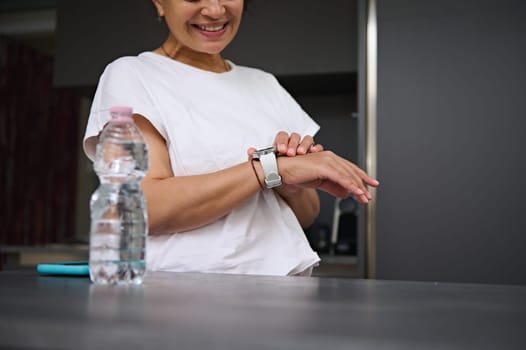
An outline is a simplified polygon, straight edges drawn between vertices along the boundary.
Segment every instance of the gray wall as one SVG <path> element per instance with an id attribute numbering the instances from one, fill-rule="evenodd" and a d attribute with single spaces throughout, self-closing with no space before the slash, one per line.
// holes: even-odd
<path id="1" fill-rule="evenodd" d="M 432 2 L 416 0 L 378 1 L 379 73 L 378 110 L 378 176 L 382 186 L 378 194 L 377 253 L 377 274 L 378 278 L 422 280 L 526 284 L 526 156 L 526 91 L 525 87 L 526 37 L 526 2 L 519 0 L 445 0 Z"/>

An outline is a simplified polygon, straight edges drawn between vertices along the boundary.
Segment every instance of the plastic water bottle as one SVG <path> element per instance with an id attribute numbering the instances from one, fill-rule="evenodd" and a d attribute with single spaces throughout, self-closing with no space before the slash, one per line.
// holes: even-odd
<path id="1" fill-rule="evenodd" d="M 148 167 L 148 153 L 146 144 L 139 130 L 132 119 L 132 109 L 128 107 L 111 107 L 110 112 L 112 118 L 107 124 L 99 137 L 94 165 L 94 169 L 100 180 L 100 185 L 92 195 L 90 203 L 91 217 L 89 261 L 90 277 L 92 282 L 96 284 L 142 284 L 146 270 L 145 261 L 145 246 L 148 229 L 146 205 L 140 182 L 145 175 Z"/>

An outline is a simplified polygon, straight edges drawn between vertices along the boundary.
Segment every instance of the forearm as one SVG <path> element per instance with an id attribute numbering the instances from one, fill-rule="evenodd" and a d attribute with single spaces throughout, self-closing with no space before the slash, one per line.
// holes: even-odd
<path id="1" fill-rule="evenodd" d="M 301 226 L 305 229 L 312 225 L 315 219 L 318 217 L 320 209 L 320 203 L 318 194 L 316 190 L 312 188 L 304 188 L 295 193 L 288 193 L 284 191 L 277 191 L 283 199 L 284 199 L 294 212 Z"/>
<path id="2" fill-rule="evenodd" d="M 193 176 L 180 176 L 161 179 L 145 179 L 142 184 L 147 203 L 149 220 L 150 234 L 155 235 L 191 230 L 208 224 L 222 217 L 251 197 L 260 190 L 252 169 L 250 163 L 246 162 L 233 167 L 213 173 Z"/>

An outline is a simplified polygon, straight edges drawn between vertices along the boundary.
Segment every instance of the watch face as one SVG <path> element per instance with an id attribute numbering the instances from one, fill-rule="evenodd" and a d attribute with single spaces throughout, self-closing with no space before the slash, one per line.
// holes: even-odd
<path id="1" fill-rule="evenodd" d="M 257 150 L 253 153 L 253 158 L 258 158 L 261 156 L 272 153 L 276 153 L 276 148 L 274 147 L 270 147 L 266 148 Z"/>

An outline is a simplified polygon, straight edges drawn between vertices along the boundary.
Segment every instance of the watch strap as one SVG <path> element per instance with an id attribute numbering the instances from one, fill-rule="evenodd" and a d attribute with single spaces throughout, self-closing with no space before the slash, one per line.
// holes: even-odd
<path id="1" fill-rule="evenodd" d="M 273 153 L 268 153 L 259 157 L 260 161 L 265 177 L 265 184 L 268 189 L 282 185 L 281 177 L 278 171 L 276 155 L 272 152 Z"/>

